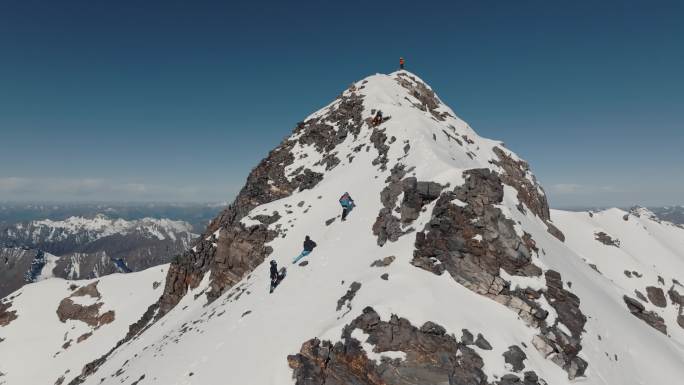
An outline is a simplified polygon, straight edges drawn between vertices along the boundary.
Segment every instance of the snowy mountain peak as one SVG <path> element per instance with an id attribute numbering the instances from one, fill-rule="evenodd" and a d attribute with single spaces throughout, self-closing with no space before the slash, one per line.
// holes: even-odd
<path id="1" fill-rule="evenodd" d="M 122 382 L 219 384 L 226 383 L 268 385 L 377 384 L 398 385 L 420 384 L 529 385 L 585 383 L 606 385 L 614 384 L 670 383 L 684 375 L 677 347 L 684 342 L 684 304 L 675 274 L 651 274 L 680 265 L 672 261 L 684 254 L 684 246 L 672 241 L 680 229 L 672 227 L 663 242 L 619 215 L 581 213 L 581 227 L 555 211 L 561 230 L 553 223 L 546 196 L 526 163 L 498 142 L 480 137 L 451 111 L 421 79 L 405 70 L 386 75 L 376 74 L 353 84 L 331 103 L 308 117 L 252 170 L 235 201 L 214 220 L 193 247 L 170 264 L 163 293 L 107 354 L 97 356 L 79 372 L 66 375 L 69 384 L 117 384 Z M 672 248 L 648 271 L 640 268 L 645 300 L 634 299 L 633 287 L 615 278 L 616 266 L 603 276 L 610 263 L 631 267 L 630 258 L 646 261 L 650 256 L 634 242 L 616 242 L 616 234 L 633 234 L 636 230 L 643 241 Z M 270 294 L 269 260 L 288 269 Z M 600 269 L 583 254 L 596 251 L 608 255 Z M 339 199 L 347 191 L 355 203 L 342 213 Z M 317 244 L 309 254 L 302 253 L 306 236 Z M 28 383 L 44 383 L 55 379 L 42 374 Z M 660 363 L 657 368 L 641 363 L 645 359 Z"/>

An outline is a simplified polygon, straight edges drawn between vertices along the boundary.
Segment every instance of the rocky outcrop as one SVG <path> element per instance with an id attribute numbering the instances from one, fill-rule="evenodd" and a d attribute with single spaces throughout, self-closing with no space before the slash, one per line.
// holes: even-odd
<path id="1" fill-rule="evenodd" d="M 583 375 L 587 363 L 577 355 L 581 349 L 581 336 L 586 319 L 579 308 L 579 298 L 563 288 L 562 279 L 557 272 L 547 271 L 544 277 L 547 283 L 546 291 L 520 290 L 511 290 L 509 283 L 500 276 L 501 269 L 514 276 L 540 277 L 543 271 L 532 263 L 531 255 L 538 251 L 534 241 L 527 233 L 521 238 L 515 231 L 514 222 L 506 217 L 496 205 L 503 201 L 503 182 L 499 175 L 488 169 L 475 169 L 464 172 L 465 183 L 451 191 L 443 192 L 434 207 L 431 219 L 423 231 L 417 234 L 412 264 L 439 275 L 446 271 L 458 282 L 473 291 L 499 302 L 513 310 L 530 325 L 539 328 L 538 344 L 546 356 L 567 371 L 570 378 Z M 554 325 L 548 325 L 546 321 L 548 314 L 536 301 L 544 295 L 560 315 Z M 560 329 L 557 322 L 561 322 L 570 330 L 572 335 L 568 335 Z"/>
<path id="2" fill-rule="evenodd" d="M 358 282 L 353 282 L 350 286 L 347 292 L 337 301 L 337 305 L 336 310 L 339 311 L 345 306 L 351 311 L 351 302 L 360 288 L 361 288 L 361 284 Z"/>
<path id="3" fill-rule="evenodd" d="M 617 239 L 613 239 L 610 235 L 602 231 L 600 232 L 596 232 L 594 235 L 596 240 L 604 244 L 604 245 L 611 246 L 619 247 L 621 242 Z"/>
<path id="4" fill-rule="evenodd" d="M 663 308 L 667 306 L 666 298 L 664 292 L 661 288 L 652 286 L 648 286 L 646 289 L 647 296 L 650 302 L 656 306 Z"/>
<path id="5" fill-rule="evenodd" d="M 375 260 L 370 266 L 373 267 L 384 267 L 388 266 L 392 263 L 393 263 L 396 258 L 395 256 L 389 256 L 382 259 Z"/>
<path id="6" fill-rule="evenodd" d="M 531 252 L 515 232 L 513 221 L 505 217 L 495 205 L 503 200 L 503 186 L 497 174 L 487 168 L 465 171 L 466 180 L 463 186 L 459 186 L 450 192 L 443 193 L 436 203 L 430 220 L 423 231 L 417 234 L 414 255 L 411 263 L 418 267 L 440 274 L 444 271 L 449 272 L 456 281 L 474 291 L 484 295 L 498 295 L 504 290 L 505 282 L 498 276 L 501 268 L 512 275 L 541 276 L 541 269 L 531 264 Z M 453 204 L 454 199 L 467 203 L 463 205 Z M 476 236 L 482 237 L 479 241 Z"/>
<path id="7" fill-rule="evenodd" d="M 442 121 L 444 121 L 447 116 L 451 116 L 450 114 L 444 111 L 440 112 L 438 110 L 441 104 L 442 104 L 434 92 L 425 84 L 414 77 L 406 73 L 401 72 L 396 75 L 395 79 L 399 85 L 409 90 L 410 94 L 418 100 L 418 104 L 410 100 L 409 101 L 413 106 L 423 111 L 430 112 L 435 119 Z"/>
<path id="8" fill-rule="evenodd" d="M 88 285 L 81 287 L 69 296 L 61 300 L 56 312 L 60 321 L 64 323 L 68 320 L 77 320 L 85 323 L 92 327 L 96 328 L 114 321 L 116 313 L 112 310 L 100 314 L 100 310 L 103 305 L 103 302 L 97 302 L 90 305 L 82 305 L 74 302 L 71 298 L 89 296 L 94 299 L 100 299 L 101 297 L 97 288 L 98 280 Z"/>
<path id="9" fill-rule="evenodd" d="M 639 301 L 627 296 L 623 296 L 623 299 L 629 311 L 636 317 L 640 319 L 646 323 L 650 326 L 664 334 L 667 335 L 667 328 L 665 323 L 663 319 L 659 315 L 652 311 L 646 311 L 644 305 Z"/>
<path id="10" fill-rule="evenodd" d="M 522 212 L 525 212 L 525 206 L 546 223 L 548 232 L 554 236 L 562 242 L 565 240 L 565 235 L 550 221 L 550 211 L 547 198 L 542 188 L 537 182 L 536 178 L 531 172 L 528 163 L 520 159 L 514 159 L 512 154 L 508 153 L 496 145 L 492 150 L 497 155 L 498 159 L 490 162 L 502 168 L 501 179 L 506 185 L 511 186 L 517 190 L 517 197 L 520 203 L 517 208 Z"/>
<path id="11" fill-rule="evenodd" d="M 12 306 L 12 302 L 7 300 L 2 300 L 4 301 L 0 301 L 0 328 L 9 325 L 13 321 L 18 318 L 15 310 L 9 310 Z"/>
<path id="12" fill-rule="evenodd" d="M 525 367 L 523 361 L 528 358 L 525 353 L 516 345 L 511 345 L 507 351 L 503 353 L 504 361 L 511 366 L 512 370 L 516 372 L 522 371 Z"/>
<path id="13" fill-rule="evenodd" d="M 387 185 L 381 192 L 381 200 L 383 207 L 380 211 L 372 228 L 373 232 L 378 238 L 378 245 L 382 246 L 388 241 L 395 242 L 401 236 L 413 230 L 404 228 L 418 218 L 420 213 L 424 206 L 438 198 L 444 187 L 437 183 L 433 182 L 418 181 L 415 177 L 404 177 L 409 171 L 402 164 L 398 163 L 392 168 L 391 173 L 386 180 Z M 402 202 L 397 206 L 398 197 L 403 194 Z M 399 213 L 399 217 L 395 216 L 394 212 Z"/>
<path id="14" fill-rule="evenodd" d="M 305 342 L 298 354 L 288 356 L 288 363 L 293 372 L 293 377 L 296 385 L 344 385 L 348 384 L 369 385 L 411 385 L 442 384 L 489 385 L 486 375 L 483 371 L 484 363 L 476 351 L 458 341 L 441 326 L 429 321 L 419 328 L 414 326 L 407 320 L 393 315 L 389 321 L 383 321 L 372 308 L 365 308 L 362 314 L 345 327 L 342 333 L 342 341 L 335 343 L 313 339 Z M 354 332 L 357 328 L 368 336 L 364 341 L 356 340 Z"/>
<path id="15" fill-rule="evenodd" d="M 500 158 L 496 161 L 491 162 L 502 169 L 501 179 L 503 183 L 513 187 L 517 190 L 519 202 L 524 203 L 532 212 L 543 220 L 550 221 L 550 210 L 546 196 L 541 189 L 530 169 L 528 163 L 519 159 L 515 159 L 508 153 L 499 147 L 495 147 L 491 150 Z"/>

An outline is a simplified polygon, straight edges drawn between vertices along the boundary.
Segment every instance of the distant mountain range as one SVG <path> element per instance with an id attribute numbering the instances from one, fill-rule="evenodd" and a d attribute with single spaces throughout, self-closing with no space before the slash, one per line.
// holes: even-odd
<path id="1" fill-rule="evenodd" d="M 123 273 L 143 270 L 150 267 L 166 263 L 186 250 L 201 231 L 212 217 L 221 209 L 222 205 L 161 205 L 151 204 L 137 205 L 75 204 L 0 204 L 0 297 L 15 291 L 25 284 L 53 277 L 69 279 L 85 279 L 99 277 L 118 272 Z"/>
<path id="2" fill-rule="evenodd" d="M 98 214 L 103 214 L 110 218 L 116 219 L 135 220 L 145 218 L 165 218 L 184 221 L 191 224 L 194 232 L 201 233 L 206 227 L 208 223 L 227 204 L 223 203 L 54 203 L 48 202 L 30 203 L 0 202 L 0 228 L 20 222 L 49 219 L 54 220 L 64 220 L 73 216 L 92 218 Z"/>

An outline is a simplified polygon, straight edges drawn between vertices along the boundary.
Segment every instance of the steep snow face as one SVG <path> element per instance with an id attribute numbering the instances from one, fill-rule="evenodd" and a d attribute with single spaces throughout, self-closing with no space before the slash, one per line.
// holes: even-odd
<path id="1" fill-rule="evenodd" d="M 130 324 L 134 323 L 150 304 L 154 303 L 162 291 L 162 283 L 169 266 L 165 265 L 135 273 L 123 275 L 111 275 L 98 280 L 78 281 L 67 281 L 59 279 L 49 279 L 25 286 L 2 300 L 3 304 L 10 306 L 4 312 L 12 312 L 14 319 L 4 326 L 0 323 L 0 378 L 0 384 L 51 384 L 79 372 L 83 366 L 94 358 L 106 353 L 117 341 L 126 335 Z M 97 318 L 97 324 L 90 321 L 93 317 Z"/>
<path id="2" fill-rule="evenodd" d="M 672 383 L 684 376 L 679 330 L 669 326 L 667 337 L 632 314 L 617 283 L 595 272 L 552 222 L 544 193 L 525 163 L 498 142 L 479 137 L 415 75 L 402 71 L 386 75 L 375 75 L 353 84 L 337 100 L 310 116 L 252 172 L 234 204 L 219 216 L 193 247 L 170 266 L 156 321 L 148 314 L 140 321 L 149 327 L 79 374 L 73 370 L 65 379 L 73 383 L 242 384 L 435 384 L 440 383 L 511 384 L 524 379 L 526 384 L 623 384 Z M 288 268 L 286 277 L 270 295 L 268 259 Z M 341 222 L 338 199 L 346 190 L 357 204 L 346 220 Z M 306 234 L 319 245 L 297 265 L 290 263 L 301 251 Z M 377 110 L 382 111 L 382 122 L 373 122 Z"/>

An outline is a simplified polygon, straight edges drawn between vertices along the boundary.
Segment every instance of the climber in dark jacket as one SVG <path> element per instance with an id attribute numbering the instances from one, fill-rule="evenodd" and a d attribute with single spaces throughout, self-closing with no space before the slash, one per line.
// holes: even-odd
<path id="1" fill-rule="evenodd" d="M 305 238 L 303 245 L 303 250 L 300 255 L 296 257 L 293 261 L 293 265 L 301 259 L 310 254 L 317 245 L 313 240 L 312 241 L 308 235 Z"/>
<path id="2" fill-rule="evenodd" d="M 277 283 L 278 277 L 279 279 L 277 263 L 273 260 L 271 260 L 270 263 L 270 275 L 272 286 L 276 281 Z"/>

